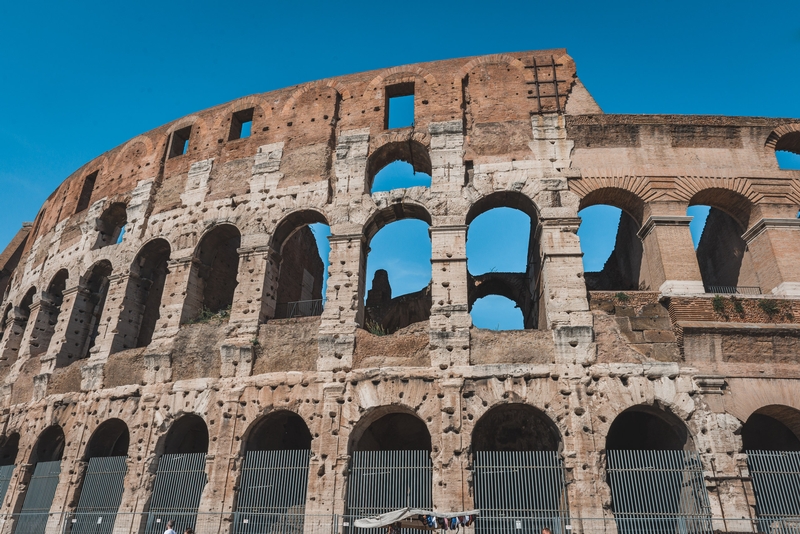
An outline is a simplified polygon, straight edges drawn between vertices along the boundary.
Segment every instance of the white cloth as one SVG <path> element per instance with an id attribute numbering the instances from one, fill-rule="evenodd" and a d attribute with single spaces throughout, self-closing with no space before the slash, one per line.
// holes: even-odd
<path id="1" fill-rule="evenodd" d="M 176 533 L 173 529 L 169 528 L 166 530 L 165 530 L 164 534 L 176 534 Z"/>
<path id="2" fill-rule="evenodd" d="M 479 515 L 479 510 L 475 510 L 455 512 L 437 512 L 426 510 L 407 507 L 376 516 L 358 519 L 352 524 L 358 528 L 376 528 L 388 526 L 397 522 L 401 522 L 401 528 L 414 528 L 422 530 L 439 530 L 425 527 L 415 518 L 420 515 L 426 515 L 443 518 L 450 518 L 462 516 Z M 415 521 L 407 521 L 412 517 Z"/>

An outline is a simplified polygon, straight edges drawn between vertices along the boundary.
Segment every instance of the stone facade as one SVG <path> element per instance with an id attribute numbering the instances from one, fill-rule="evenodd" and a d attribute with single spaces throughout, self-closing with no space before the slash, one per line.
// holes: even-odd
<path id="1" fill-rule="evenodd" d="M 76 170 L 45 202 L 18 255 L 19 242 L 2 256 L 10 280 L 4 294 L 0 369 L 3 436 L 20 435 L 15 470 L 0 513 L 20 512 L 41 432 L 56 425 L 64 431 L 62 471 L 51 513 L 73 511 L 81 489 L 90 437 L 106 419 L 123 419 L 131 435 L 121 512 L 146 513 L 157 463 L 171 424 L 187 413 L 201 416 L 211 436 L 201 510 L 220 513 L 203 530 L 229 532 L 248 431 L 266 415 L 284 409 L 300 415 L 312 436 L 306 514 L 345 514 L 349 455 L 367 427 L 388 413 L 407 413 L 423 421 L 431 439 L 434 507 L 445 512 L 473 508 L 473 431 L 486 413 L 505 404 L 532 406 L 557 428 L 571 514 L 585 518 L 613 518 L 613 504 L 606 478 L 606 439 L 617 416 L 629 409 L 662 414 L 684 425 L 703 462 L 713 518 L 754 518 L 754 495 L 746 471 L 742 429 L 755 412 L 773 417 L 800 436 L 800 220 L 800 171 L 780 170 L 774 150 L 800 148 L 800 120 L 738 117 L 604 114 L 578 79 L 574 62 L 562 49 L 439 61 L 345 76 L 239 99 L 183 118 L 135 138 Z M 432 280 L 424 297 L 430 318 L 377 337 L 365 330 L 366 259 L 371 239 L 384 225 L 407 217 L 430 225 Z M 467 270 L 466 241 L 470 222 L 496 206 L 520 209 L 532 218 L 532 237 L 527 272 L 474 276 Z M 617 251 L 601 274 L 583 272 L 578 210 L 605 203 L 624 210 Z M 525 331 L 493 332 L 473 328 L 469 309 L 476 298 L 494 293 L 510 296 L 524 309 Z M 331 230 L 325 305 L 320 317 L 283 318 L 286 302 L 321 298 L 321 270 L 307 225 L 326 222 Z M 431 175 L 431 186 L 370 193 L 375 172 L 398 158 Z M 386 129 L 387 99 L 398 87 L 414 94 L 415 122 L 411 128 Z M 694 203 L 712 206 L 708 227 L 715 231 L 695 254 L 685 209 Z M 755 295 L 715 297 L 717 285 L 756 287 Z M 252 117 L 252 134 L 240 139 L 235 130 Z M 59 532 L 58 519 L 51 519 L 47 532 Z M 214 318 L 197 322 L 206 309 Z"/>

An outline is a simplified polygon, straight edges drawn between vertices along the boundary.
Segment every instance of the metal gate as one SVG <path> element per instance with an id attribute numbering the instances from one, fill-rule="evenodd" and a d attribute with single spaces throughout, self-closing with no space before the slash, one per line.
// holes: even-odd
<path id="1" fill-rule="evenodd" d="M 21 512 L 14 531 L 17 534 L 44 534 L 49 516 L 49 512 L 52 505 L 59 479 L 61 460 L 47 462 L 40 462 L 36 464 L 24 500 Z"/>
<path id="2" fill-rule="evenodd" d="M 234 521 L 234 534 L 287 533 L 303 534 L 304 518 L 310 455 L 310 450 L 280 450 L 276 451 L 248 451 L 244 459 Z"/>
<path id="3" fill-rule="evenodd" d="M 507 533 L 511 534 L 540 533 L 543 528 L 549 528 L 555 534 L 563 533 L 568 523 L 569 513 L 568 509 L 564 466 L 560 455 L 554 451 L 528 451 L 512 452 L 478 451 L 475 458 L 474 475 L 475 505 L 481 512 L 476 527 L 477 533 Z"/>
<path id="4" fill-rule="evenodd" d="M 755 493 L 756 513 L 758 518 L 759 532 L 774 534 L 800 534 L 800 452 L 766 451 L 747 451 L 747 461 Z"/>
<path id="5" fill-rule="evenodd" d="M 612 505 L 619 534 L 645 533 L 650 534 L 688 534 L 711 533 L 712 529 L 709 501 L 704 481 L 704 475 L 699 454 L 693 451 L 655 450 L 642 451 L 610 450 L 606 453 L 608 457 L 608 475 L 612 493 Z"/>
<path id="6" fill-rule="evenodd" d="M 432 509 L 432 464 L 429 450 L 415 450 L 411 451 L 356 451 L 352 455 L 348 484 L 347 505 L 349 517 L 347 531 L 357 532 L 351 525 L 354 519 L 376 515 L 408 506 L 428 509 Z M 383 534 L 383 529 L 357 529 L 358 534 L 364 534 L 373 532 Z"/>
<path id="7" fill-rule="evenodd" d="M 170 520 L 175 521 L 174 531 L 182 532 L 187 528 L 195 529 L 201 496 L 207 481 L 205 466 L 206 453 L 195 453 L 191 454 L 166 454 L 161 456 L 159 460 L 154 484 L 147 524 L 146 534 L 162 534 L 166 529 L 166 523 Z"/>
<path id="8" fill-rule="evenodd" d="M 0 466 L 0 505 L 4 501 L 9 485 L 12 476 L 16 465 L 7 465 L 5 466 Z"/>
<path id="9" fill-rule="evenodd" d="M 111 534 L 122 497 L 124 480 L 127 470 L 127 456 L 90 458 L 75 514 L 69 526 L 72 534 Z"/>

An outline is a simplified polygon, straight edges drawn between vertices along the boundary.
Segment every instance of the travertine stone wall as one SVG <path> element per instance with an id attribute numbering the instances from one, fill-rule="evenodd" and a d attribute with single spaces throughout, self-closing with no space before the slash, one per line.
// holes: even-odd
<path id="1" fill-rule="evenodd" d="M 4 298 L 0 366 L 3 436 L 21 435 L 17 466 L 0 513 L 19 512 L 32 471 L 31 452 L 42 430 L 58 424 L 66 435 L 63 468 L 47 532 L 60 532 L 59 513 L 74 510 L 85 470 L 87 440 L 103 421 L 119 417 L 130 429 L 129 461 L 121 512 L 146 512 L 164 437 L 175 419 L 190 413 L 203 417 L 211 437 L 201 510 L 215 513 L 198 530 L 230 532 L 247 432 L 264 414 L 289 409 L 304 419 L 312 438 L 306 514 L 344 514 L 352 436 L 381 415 L 402 411 L 423 420 L 432 440 L 434 507 L 448 512 L 474 507 L 472 432 L 480 418 L 494 407 L 514 402 L 535 407 L 557 427 L 567 471 L 570 513 L 580 518 L 611 518 L 613 505 L 605 471 L 605 439 L 617 415 L 642 404 L 672 414 L 685 424 L 706 469 L 713 517 L 753 518 L 754 497 L 746 475 L 740 430 L 752 413 L 774 405 L 800 410 L 797 314 L 789 313 L 800 303 L 800 171 L 780 170 L 773 153 L 800 135 L 800 120 L 703 116 L 605 115 L 578 79 L 575 64 L 563 49 L 446 60 L 343 76 L 242 98 L 183 118 L 139 136 L 77 169 L 48 199 L 34 222 Z M 531 217 L 531 241 L 520 301 L 530 302 L 529 331 L 484 332 L 471 325 L 466 244 L 470 222 L 496 206 L 519 209 Z M 365 330 L 366 261 L 372 237 L 385 225 L 404 218 L 420 219 L 430 226 L 432 275 L 430 320 L 382 337 Z M 579 210 L 598 204 L 614 205 L 627 213 L 626 239 L 637 239 L 638 289 L 589 294 L 583 272 Z M 747 271 L 724 278 L 757 289 L 739 318 L 715 313 L 691 239 L 687 206 L 708 204 L 732 220 L 713 247 L 715 253 L 746 244 Z M 229 314 L 192 325 L 203 305 L 203 284 L 215 280 L 199 251 L 206 236 L 226 225 L 240 234 L 239 247 L 222 259 L 238 269 L 222 283 L 233 302 Z M 304 270 L 312 275 L 314 298 L 322 284 L 308 224 L 326 223 L 331 229 L 324 311 L 319 318 L 276 319 L 283 294 L 300 297 Z M 371 194 L 372 179 L 381 166 L 400 159 L 431 175 L 431 185 Z M 169 245 L 168 269 L 158 309 L 146 309 L 152 281 L 140 274 L 148 245 L 159 238 Z M 415 119 L 412 128 L 386 129 L 387 90 L 413 84 Z M 125 235 L 118 244 L 99 239 L 107 213 L 124 205 Z M 252 136 L 230 140 L 232 115 L 252 109 Z M 135 347 L 144 313 L 159 314 L 150 344 Z M 188 152 L 170 158 L 173 135 L 190 127 Z M 105 261 L 112 271 L 100 280 L 106 300 L 97 300 L 91 275 Z M 68 272 L 60 306 L 48 292 L 58 272 Z M 77 207 L 88 176 L 95 180 L 86 210 Z M 758 303 L 769 299 L 781 313 L 758 315 Z"/>

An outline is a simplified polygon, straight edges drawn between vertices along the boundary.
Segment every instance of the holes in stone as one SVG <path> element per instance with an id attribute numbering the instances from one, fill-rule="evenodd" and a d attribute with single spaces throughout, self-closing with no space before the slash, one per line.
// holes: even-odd
<path id="1" fill-rule="evenodd" d="M 85 177 L 81 190 L 81 193 L 76 208 L 75 213 L 78 213 L 88 208 L 90 203 L 91 197 L 99 171 L 95 171 Z"/>

